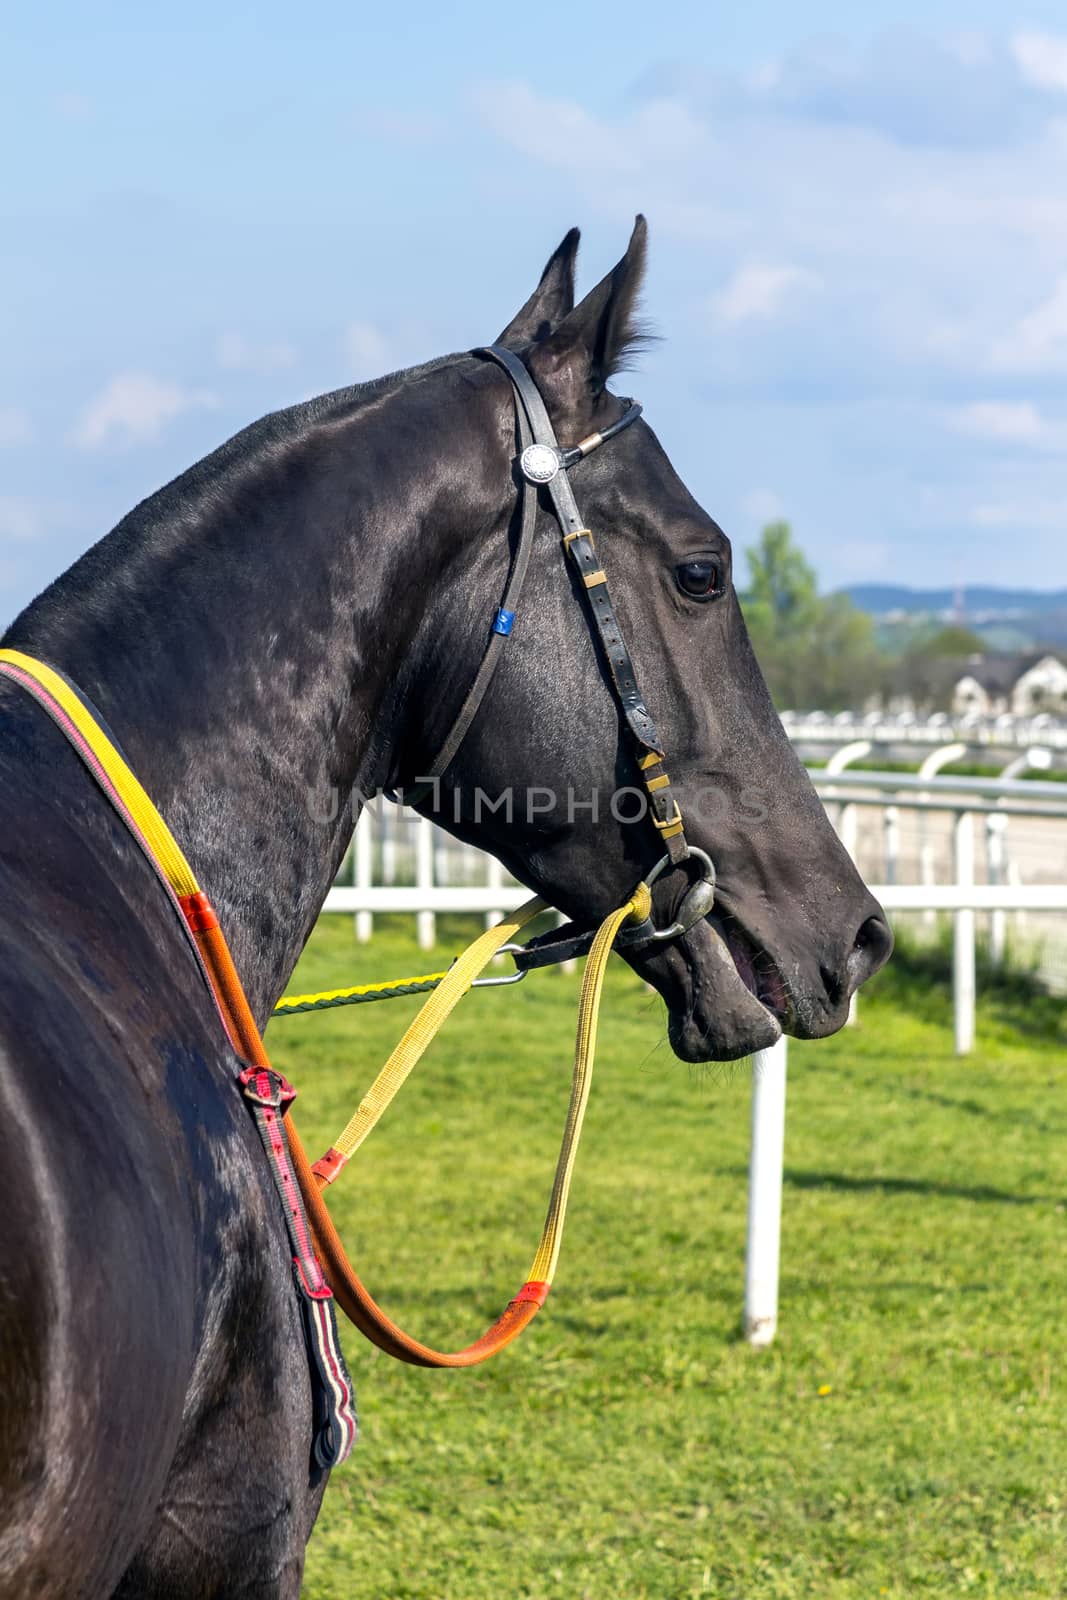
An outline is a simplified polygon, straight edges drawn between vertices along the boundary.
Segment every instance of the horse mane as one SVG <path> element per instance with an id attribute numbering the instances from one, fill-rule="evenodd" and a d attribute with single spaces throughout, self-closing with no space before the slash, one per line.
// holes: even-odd
<path id="1" fill-rule="evenodd" d="M 277 456 L 321 426 L 345 420 L 410 383 L 416 382 L 461 358 L 452 354 L 328 392 L 266 414 L 246 426 L 134 507 L 114 528 L 115 533 L 132 523 L 142 528 L 171 520 L 176 513 L 188 513 L 192 502 L 239 488 L 258 467 L 269 466 Z"/>
<path id="2" fill-rule="evenodd" d="M 69 603 L 102 578 L 120 586 L 137 572 L 142 558 L 160 559 L 176 543 L 185 543 L 191 530 L 207 524 L 282 463 L 290 451 L 317 430 L 345 420 L 460 359 L 464 353 L 454 353 L 316 396 L 256 419 L 136 505 L 25 607 L 1 635 L 12 639 L 57 620 Z"/>

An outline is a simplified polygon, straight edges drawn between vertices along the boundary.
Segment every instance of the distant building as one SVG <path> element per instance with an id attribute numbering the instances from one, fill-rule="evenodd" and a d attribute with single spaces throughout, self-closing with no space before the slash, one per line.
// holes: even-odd
<path id="1" fill-rule="evenodd" d="M 884 698 L 884 709 L 894 714 L 919 714 L 945 709 L 958 716 L 970 714 L 987 717 L 1008 713 L 1018 716 L 1033 716 L 1042 711 L 1067 716 L 1067 663 L 1057 652 L 1047 651 L 980 654 L 963 659 L 937 656 L 918 662 L 913 661 Z"/>
<path id="2" fill-rule="evenodd" d="M 1009 712 L 1018 716 L 1030 716 L 1043 712 L 1067 712 L 1067 666 L 1055 653 L 1031 653 L 992 655 L 972 660 L 957 678 L 952 689 L 951 709 L 955 714 L 975 713 L 988 716 Z"/>

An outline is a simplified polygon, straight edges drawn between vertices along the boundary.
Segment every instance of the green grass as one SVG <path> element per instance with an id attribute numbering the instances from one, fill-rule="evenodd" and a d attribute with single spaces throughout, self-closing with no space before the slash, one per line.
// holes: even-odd
<path id="1" fill-rule="evenodd" d="M 605 1002 L 598 1065 L 555 1292 L 523 1340 L 483 1368 L 429 1373 L 389 1361 L 345 1330 L 364 1432 L 349 1464 L 334 1475 L 309 1551 L 304 1594 L 316 1600 L 655 1600 L 953 1596 L 1054 1597 L 1067 1593 L 1067 1411 L 1062 1374 L 1067 1046 L 1062 1007 L 1035 1001 L 1019 983 L 984 999 L 976 1055 L 960 1063 L 952 1055 L 949 994 L 928 961 L 910 956 L 864 991 L 860 1025 L 825 1043 L 791 1045 L 780 1333 L 770 1352 L 754 1353 L 738 1337 L 744 1247 L 749 1100 L 747 1067 L 688 1069 L 668 1052 L 661 1005 L 614 961 Z M 417 1335 L 453 1348 L 481 1332 L 523 1280 L 539 1233 L 567 1097 L 577 978 L 550 971 L 514 988 L 472 994 L 330 1198 L 360 1272 L 387 1309 Z M 409 1000 L 277 1022 L 268 1039 L 277 1064 L 297 1080 L 301 1129 L 316 1151 L 330 1142 L 416 1006 Z M 359 948 L 344 917 L 320 924 L 292 986 L 300 990 L 430 969 L 400 919 Z M 445 921 L 446 956 L 465 943 L 470 927 Z"/>

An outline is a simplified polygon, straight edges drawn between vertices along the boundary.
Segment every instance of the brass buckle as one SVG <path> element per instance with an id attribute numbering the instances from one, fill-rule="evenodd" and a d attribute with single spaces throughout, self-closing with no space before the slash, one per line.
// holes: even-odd
<path id="1" fill-rule="evenodd" d="M 673 802 L 673 815 L 663 820 L 658 819 L 653 812 L 649 813 L 653 825 L 662 833 L 676 826 L 681 826 L 683 820 L 676 798 Z"/>

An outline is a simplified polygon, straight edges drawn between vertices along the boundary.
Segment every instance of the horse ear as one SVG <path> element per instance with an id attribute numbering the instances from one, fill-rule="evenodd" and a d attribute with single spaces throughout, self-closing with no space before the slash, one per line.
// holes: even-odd
<path id="1" fill-rule="evenodd" d="M 522 308 L 494 342 L 511 348 L 520 349 L 545 338 L 574 308 L 575 288 L 575 266 L 580 234 L 578 228 L 571 228 L 546 264 L 537 287 Z"/>
<path id="2" fill-rule="evenodd" d="M 625 255 L 568 316 L 531 353 L 529 365 L 548 402 L 572 424 L 586 418 L 609 381 L 650 338 L 635 314 L 644 276 L 647 250 L 647 225 L 644 217 L 638 214 Z"/>

